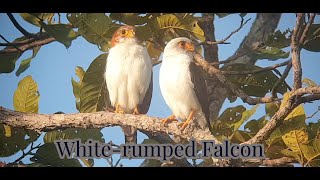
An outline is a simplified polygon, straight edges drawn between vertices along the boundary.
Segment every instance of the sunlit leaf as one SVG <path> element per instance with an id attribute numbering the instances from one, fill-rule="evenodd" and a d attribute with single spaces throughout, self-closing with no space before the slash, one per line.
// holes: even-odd
<path id="1" fill-rule="evenodd" d="M 250 133 L 244 131 L 238 130 L 236 130 L 230 141 L 233 143 L 237 143 L 239 144 L 247 141 L 253 137 Z"/>
<path id="2" fill-rule="evenodd" d="M 317 84 L 315 82 L 308 78 L 305 78 L 301 81 L 304 83 L 308 86 L 310 87 L 313 86 L 317 86 Z"/>
<path id="3" fill-rule="evenodd" d="M 252 120 L 245 124 L 244 129 L 249 132 L 253 134 L 255 134 L 266 125 L 268 121 L 265 118 L 265 116 L 263 116 L 257 120 Z"/>
<path id="4" fill-rule="evenodd" d="M 179 29 L 191 32 L 196 36 L 199 40 L 204 41 L 204 32 L 197 23 L 197 21 L 195 20 L 191 21 L 190 19 L 180 19 L 176 16 L 172 14 L 167 14 L 157 17 L 158 27 L 161 29 L 169 29 L 167 28 Z"/>
<path id="5" fill-rule="evenodd" d="M 80 158 L 80 159 L 84 164 L 86 167 L 93 167 L 94 165 L 94 161 L 95 160 L 91 159 Z"/>
<path id="6" fill-rule="evenodd" d="M 39 100 L 40 96 L 38 91 L 38 87 L 37 83 L 33 80 L 31 76 L 27 76 L 21 80 L 18 84 L 18 86 L 14 94 L 13 101 L 14 109 L 17 111 L 29 113 L 38 113 L 38 108 Z"/>
<path id="7" fill-rule="evenodd" d="M 78 82 L 76 81 L 72 78 L 71 80 L 73 89 L 73 93 L 76 99 L 76 107 L 79 111 L 80 101 L 80 90 L 82 86 L 82 82 L 85 72 L 82 67 L 78 66 L 77 66 L 75 70 L 77 77 L 78 75 L 79 80 Z"/>
<path id="8" fill-rule="evenodd" d="M 237 122 L 233 124 L 233 135 L 232 133 L 231 138 L 240 127 L 242 124 L 249 120 L 249 119 L 256 111 L 259 106 L 259 104 L 258 104 L 254 106 L 249 110 L 244 111 L 242 114 L 241 120 L 240 120 Z"/>
<path id="9" fill-rule="evenodd" d="M 65 45 L 66 48 L 69 48 L 71 45 L 73 39 L 77 38 L 77 35 L 73 29 L 71 25 L 65 24 L 56 24 L 48 25 L 42 22 L 40 22 L 41 25 L 44 29 L 47 32 L 59 42 Z"/>
<path id="10" fill-rule="evenodd" d="M 286 156 L 289 157 L 291 157 L 300 162 L 304 161 L 302 160 L 300 155 L 299 152 L 290 150 L 291 149 L 284 149 L 280 151 L 282 152 L 281 153 Z"/>
<path id="11" fill-rule="evenodd" d="M 301 145 L 301 149 L 305 158 L 309 161 L 306 163 L 312 166 L 316 166 L 319 167 L 320 165 L 320 139 L 318 138 L 311 141 L 307 144 L 306 145 L 304 144 Z"/>
<path id="12" fill-rule="evenodd" d="M 266 71 L 264 72 L 255 74 L 241 75 L 226 75 L 227 78 L 236 85 L 244 91 L 247 95 L 251 96 L 264 97 L 266 93 L 270 93 L 272 89 L 274 84 L 276 83 L 279 78 L 271 71 Z M 236 63 L 238 64 L 233 64 L 222 67 L 221 70 L 228 71 L 246 71 L 259 70 L 263 68 L 254 65 L 246 64 L 242 64 Z M 279 94 L 280 93 L 283 94 L 287 91 L 287 87 L 289 87 L 284 83 L 282 83 L 277 90 Z"/>
<path id="13" fill-rule="evenodd" d="M 33 48 L 33 53 L 31 57 L 21 61 L 20 65 L 17 71 L 16 72 L 16 76 L 18 76 L 22 73 L 31 66 L 30 65 L 30 64 L 33 59 L 37 54 L 41 47 L 42 46 L 38 46 Z"/>
<path id="14" fill-rule="evenodd" d="M 307 143 L 308 139 L 308 135 L 305 129 L 300 129 L 302 130 L 294 130 L 289 132 L 282 136 L 282 138 L 284 142 L 291 150 L 295 152 L 295 151 L 300 152 L 301 150 L 301 144 L 303 143 Z"/>

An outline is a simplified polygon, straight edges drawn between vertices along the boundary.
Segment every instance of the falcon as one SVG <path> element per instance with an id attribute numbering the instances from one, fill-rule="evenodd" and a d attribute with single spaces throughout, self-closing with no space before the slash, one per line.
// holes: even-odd
<path id="1" fill-rule="evenodd" d="M 142 114 L 146 114 L 149 108 L 151 101 L 153 85 L 152 76 L 152 64 L 151 59 L 145 47 L 139 45 L 138 41 L 135 35 L 135 29 L 133 26 L 125 25 L 116 30 L 113 35 L 111 41 L 111 48 L 107 59 L 105 76 L 107 88 L 109 95 L 110 103 L 113 108 L 115 108 L 115 113 L 120 113 L 133 114 L 137 115 Z M 137 143 L 137 130 L 130 127 L 122 127 L 125 137 L 125 144 L 130 142 Z"/>
<path id="2" fill-rule="evenodd" d="M 195 124 L 197 124 L 203 129 L 210 129 L 209 116 L 209 105 L 206 84 L 203 76 L 200 70 L 193 60 L 194 46 L 191 40 L 184 37 L 180 37 L 171 40 L 166 46 L 164 50 L 162 63 L 159 74 L 159 82 L 162 95 L 166 103 L 172 111 L 172 115 L 162 121 L 163 125 L 171 121 L 177 121 L 177 118 L 185 122 L 179 124 L 181 127 L 182 132 L 194 118 L 196 119 Z"/>

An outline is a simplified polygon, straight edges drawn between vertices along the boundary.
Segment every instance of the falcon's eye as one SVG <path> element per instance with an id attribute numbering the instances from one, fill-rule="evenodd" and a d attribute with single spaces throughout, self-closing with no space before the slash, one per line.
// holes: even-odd
<path id="1" fill-rule="evenodd" d="M 128 32 L 126 30 L 122 30 L 121 33 L 123 35 L 124 35 Z"/>
<path id="2" fill-rule="evenodd" d="M 180 46 L 184 47 L 186 43 L 185 41 L 181 41 L 180 44 Z"/>

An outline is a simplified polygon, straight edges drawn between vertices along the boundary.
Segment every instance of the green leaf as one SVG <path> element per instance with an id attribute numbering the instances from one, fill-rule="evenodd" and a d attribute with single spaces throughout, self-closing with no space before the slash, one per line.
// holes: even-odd
<path id="1" fill-rule="evenodd" d="M 244 17 L 248 14 L 246 13 L 239 13 L 239 16 L 243 18 Z"/>
<path id="2" fill-rule="evenodd" d="M 241 120 L 243 112 L 247 111 L 245 110 L 247 109 L 243 106 L 241 105 L 237 105 L 239 106 L 227 108 L 218 118 L 218 120 L 231 124 L 235 123 Z"/>
<path id="3" fill-rule="evenodd" d="M 304 83 L 305 83 L 308 87 L 317 86 L 317 84 L 315 82 L 308 78 L 305 78 L 301 81 Z"/>
<path id="4" fill-rule="evenodd" d="M 78 138 L 81 139 L 82 142 L 86 142 L 89 138 L 90 139 L 96 140 L 100 142 L 105 142 L 104 137 L 103 139 L 103 134 L 101 133 L 101 129 L 92 129 L 74 128 L 67 128 L 69 129 L 52 131 L 46 133 L 43 139 L 44 143 L 51 143 L 55 141 L 56 140 L 76 139 Z"/>
<path id="5" fill-rule="evenodd" d="M 245 124 L 244 129 L 252 134 L 255 134 L 266 125 L 268 121 L 265 118 L 267 117 L 263 116 L 257 120 L 252 120 Z"/>
<path id="6" fill-rule="evenodd" d="M 302 104 L 298 106 L 283 120 L 287 120 L 295 118 L 299 118 L 305 120 L 306 118 L 305 112 Z M 283 95 L 283 101 L 280 106 L 280 109 L 284 107 L 288 102 L 290 94 L 290 92 L 288 92 Z"/>
<path id="7" fill-rule="evenodd" d="M 77 37 L 77 35 L 73 29 L 71 25 L 65 24 L 56 24 L 48 25 L 42 22 L 40 22 L 41 25 L 44 29 L 47 32 L 59 42 L 65 45 L 66 48 L 69 48 L 71 45 L 72 40 L 76 39 Z"/>
<path id="8" fill-rule="evenodd" d="M 162 165 L 161 161 L 154 159 L 145 159 L 141 164 L 139 167 L 161 167 L 161 163 Z"/>
<path id="9" fill-rule="evenodd" d="M 195 20 L 184 18 L 186 19 L 180 19 L 176 16 L 172 14 L 167 14 L 157 17 L 157 19 L 158 27 L 161 29 L 170 29 L 168 28 L 178 29 L 191 32 L 200 40 L 203 41 L 205 40 L 204 32 L 201 28 L 197 23 L 199 23 L 194 19 Z"/>
<path id="10" fill-rule="evenodd" d="M 22 129 L 20 128 L 16 128 L 12 127 L 2 124 L 0 124 L 0 157 L 6 157 L 10 156 L 14 154 L 20 150 L 24 150 L 29 144 L 37 139 L 39 135 L 36 132 Z"/>
<path id="11" fill-rule="evenodd" d="M 230 140 L 233 143 L 237 143 L 239 144 L 245 142 L 249 140 L 253 137 L 251 134 L 244 131 L 238 130 L 237 129 L 234 133 L 234 134 Z"/>
<path id="12" fill-rule="evenodd" d="M 275 32 L 271 35 L 268 38 L 265 43 L 267 46 L 274 47 L 282 49 L 283 48 L 290 46 L 291 40 L 291 36 L 287 37 L 287 35 L 291 32 L 290 29 L 285 30 L 287 31 L 282 32 L 279 30 Z"/>
<path id="13" fill-rule="evenodd" d="M 150 20 L 147 16 L 140 16 L 143 14 L 139 13 L 110 13 L 110 16 L 109 16 L 112 20 L 116 20 L 124 23 L 130 25 L 142 25 L 146 23 Z"/>
<path id="14" fill-rule="evenodd" d="M 83 37 L 90 43 L 98 45 L 98 48 L 106 52 L 110 47 L 109 41 L 110 41 L 112 36 L 116 29 L 117 29 L 121 26 L 120 25 L 114 24 L 110 18 L 103 13 L 67 13 L 67 18 L 74 28 L 78 28 L 78 33 Z"/>
<path id="15" fill-rule="evenodd" d="M 18 76 L 22 73 L 31 66 L 30 65 L 30 64 L 33 59 L 37 54 L 41 47 L 42 46 L 37 46 L 39 47 L 34 47 L 33 49 L 33 53 L 31 57 L 21 61 L 20 65 L 17 71 L 16 72 L 16 76 Z"/>
<path id="16" fill-rule="evenodd" d="M 320 165 L 320 139 L 318 138 L 316 139 L 314 139 L 307 144 L 306 145 L 304 144 L 301 145 L 301 149 L 303 153 L 304 157 L 309 161 L 305 164 L 310 164 L 311 166 L 315 166 L 319 167 Z"/>
<path id="17" fill-rule="evenodd" d="M 80 91 L 80 104 L 79 106 L 80 112 L 94 112 L 103 110 L 104 107 L 109 107 L 110 105 L 109 97 L 106 85 L 104 76 L 106 65 L 107 54 L 101 54 L 91 63 L 84 76 L 82 81 L 82 85 Z"/>
<path id="18" fill-rule="evenodd" d="M 303 48 L 309 51 L 316 52 L 320 52 L 320 24 L 312 24 L 310 27 L 309 31 L 308 31 L 306 40 L 309 40 L 309 42 L 305 43 L 303 46 Z"/>
<path id="19" fill-rule="evenodd" d="M 265 154 L 267 158 L 273 159 L 277 159 L 283 157 L 283 153 L 281 151 L 287 148 L 287 147 L 282 140 L 280 141 L 278 141 L 274 143 L 270 146 L 271 145 L 265 146 Z M 281 135 L 280 138 L 281 140 Z"/>
<path id="20" fill-rule="evenodd" d="M 271 117 L 279 110 L 280 106 L 281 105 L 277 102 L 273 102 L 269 103 L 266 103 L 265 106 L 266 115 L 270 117 Z"/>
<path id="21" fill-rule="evenodd" d="M 281 140 L 282 142 L 282 134 L 280 130 L 280 128 L 276 128 L 271 134 L 269 138 L 266 140 L 266 144 L 268 144 L 270 146 L 275 143 Z"/>
<path id="22" fill-rule="evenodd" d="M 234 136 L 235 132 L 239 129 L 242 124 L 249 120 L 249 119 L 256 111 L 259 106 L 259 104 L 258 104 L 254 106 L 249 110 L 244 111 L 242 114 L 241 120 L 240 120 L 237 122 L 233 124 L 233 134 L 231 135 L 231 139 Z"/>
<path id="23" fill-rule="evenodd" d="M 50 143 L 40 146 L 39 148 L 35 154 L 32 158 L 29 159 L 33 162 L 34 162 L 42 164 L 46 166 L 59 167 L 82 167 L 80 163 L 77 159 L 70 159 L 64 158 L 66 159 L 60 159 L 56 148 L 54 144 L 55 143 Z"/>
<path id="24" fill-rule="evenodd" d="M 318 122 L 310 122 L 307 127 L 308 134 L 310 139 L 319 138 L 320 138 L 320 120 L 316 121 Z"/>
<path id="25" fill-rule="evenodd" d="M 80 159 L 84 164 L 86 167 L 93 167 L 94 165 L 94 161 L 95 160 L 91 159 L 80 158 Z"/>
<path id="26" fill-rule="evenodd" d="M 275 47 L 266 46 L 265 48 L 261 48 L 255 51 L 254 56 L 257 59 L 261 59 L 276 60 L 286 58 L 288 58 L 290 53 L 284 51 L 279 48 Z"/>
<path id="27" fill-rule="evenodd" d="M 293 158 L 301 163 L 303 160 L 302 161 L 301 157 L 298 153 L 298 152 L 290 150 L 291 149 L 284 149 L 280 151 L 282 152 L 281 153 L 286 156 L 288 157 L 292 157 Z"/>
<path id="28" fill-rule="evenodd" d="M 50 25 L 52 21 L 52 19 L 55 13 L 20 13 L 20 15 L 23 19 L 31 24 L 32 24 L 39 27 L 41 26 L 40 24 L 40 20 L 41 18 L 44 22 L 45 21 L 47 21 Z M 39 19 L 36 17 L 39 17 L 40 19 Z"/>
<path id="29" fill-rule="evenodd" d="M 15 68 L 15 64 L 16 62 L 22 54 L 23 53 L 17 52 L 13 52 L 15 53 L 5 54 L 0 54 L 0 74 L 3 73 L 8 73 L 12 72 Z"/>
<path id="30" fill-rule="evenodd" d="M 13 100 L 14 108 L 17 111 L 28 113 L 38 113 L 38 107 L 40 95 L 38 91 L 38 87 L 36 82 L 33 80 L 31 76 L 27 76 L 21 80 L 18 84 L 18 86 L 14 94 Z"/>
<path id="31" fill-rule="evenodd" d="M 300 129 L 302 130 L 294 130 L 289 132 L 282 136 L 282 138 L 284 142 L 292 151 L 297 152 L 301 152 L 301 144 L 306 143 L 307 143 L 308 139 L 308 135 L 305 129 Z"/>
<path id="32" fill-rule="evenodd" d="M 276 83 L 279 78 L 271 71 L 267 71 L 262 73 L 243 75 L 226 75 L 227 78 L 241 89 L 248 95 L 251 96 L 264 97 L 266 93 L 270 93 L 272 89 L 274 84 Z M 233 64 L 222 67 L 221 70 L 226 71 L 246 71 L 259 70 L 263 68 L 253 65 L 236 63 L 238 64 Z M 279 94 L 280 93 L 283 94 L 287 91 L 287 87 L 289 87 L 284 83 L 282 83 L 277 90 Z"/>

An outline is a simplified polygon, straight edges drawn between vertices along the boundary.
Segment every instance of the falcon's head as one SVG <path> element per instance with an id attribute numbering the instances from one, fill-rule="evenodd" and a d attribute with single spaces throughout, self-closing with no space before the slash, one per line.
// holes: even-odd
<path id="1" fill-rule="evenodd" d="M 126 26 L 122 26 L 115 31 L 112 37 L 111 44 L 112 48 L 113 47 L 117 44 L 122 43 L 128 40 L 131 40 L 136 41 L 135 32 L 135 28 L 134 26 L 124 25 Z"/>
<path id="2" fill-rule="evenodd" d="M 168 55 L 168 56 L 172 55 L 181 54 L 187 54 L 190 56 L 192 56 L 194 52 L 195 48 L 194 45 L 190 39 L 184 37 L 180 37 L 178 38 L 172 39 L 166 46 L 164 50 L 164 56 Z"/>

